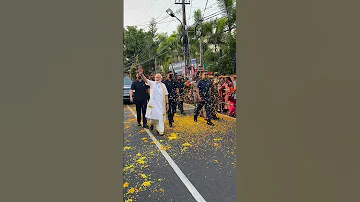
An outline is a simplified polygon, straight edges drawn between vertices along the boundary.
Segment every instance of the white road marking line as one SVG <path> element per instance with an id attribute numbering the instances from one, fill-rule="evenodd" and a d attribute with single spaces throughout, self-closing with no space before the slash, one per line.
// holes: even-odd
<path id="1" fill-rule="evenodd" d="M 190 192 L 197 202 L 206 202 L 206 201 L 192 184 L 189 180 L 183 173 L 177 165 L 169 155 L 166 151 L 161 149 L 161 146 L 159 142 L 149 130 L 150 129 L 145 129 L 145 130 L 150 137 L 155 143 L 158 148 L 162 154 L 168 162 L 178 176 Z M 130 105 L 126 105 L 135 117 L 136 117 L 136 115 L 133 111 L 129 106 Z"/>

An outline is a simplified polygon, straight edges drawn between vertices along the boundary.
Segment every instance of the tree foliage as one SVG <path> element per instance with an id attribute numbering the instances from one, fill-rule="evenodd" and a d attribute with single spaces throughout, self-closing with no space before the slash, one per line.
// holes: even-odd
<path id="1" fill-rule="evenodd" d="M 201 10 L 195 10 L 192 15 L 195 24 L 188 26 L 188 30 L 190 50 L 190 54 L 191 58 L 196 58 L 199 62 L 200 52 L 200 40 L 202 40 L 203 56 L 203 62 L 207 66 L 209 71 L 216 72 L 223 74 L 229 74 L 233 73 L 234 67 L 234 56 L 236 49 L 236 41 L 235 34 L 231 32 L 233 27 L 236 23 L 236 19 L 235 0 L 217 0 L 218 5 L 224 17 L 202 21 L 201 25 L 195 26 L 203 18 Z M 135 70 L 136 56 L 143 67 L 146 74 L 155 70 L 159 72 L 160 68 L 155 68 L 155 57 L 157 67 L 163 66 L 162 72 L 168 72 L 170 64 L 184 60 L 184 53 L 182 41 L 183 39 L 183 28 L 180 24 L 175 31 L 170 35 L 163 33 L 158 33 L 155 19 L 152 18 L 147 31 L 133 26 L 124 28 L 124 63 L 126 69 L 133 67 L 131 71 Z M 201 32 L 201 39 L 197 36 Z"/>

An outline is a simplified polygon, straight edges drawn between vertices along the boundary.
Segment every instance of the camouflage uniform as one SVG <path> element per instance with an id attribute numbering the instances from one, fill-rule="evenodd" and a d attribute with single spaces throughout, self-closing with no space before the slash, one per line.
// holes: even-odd
<path id="1" fill-rule="evenodd" d="M 217 80 L 210 80 L 212 81 L 211 84 L 212 82 L 211 91 L 211 113 L 210 113 L 212 118 L 215 119 L 217 118 L 217 112 L 219 101 L 218 89 L 218 85 L 216 81 Z"/>
<path id="2" fill-rule="evenodd" d="M 198 97 L 196 92 L 197 86 L 198 81 L 194 81 L 191 85 L 192 90 L 194 99 L 193 101 L 195 106 L 194 112 L 195 114 L 196 107 L 197 109 L 198 101 Z M 206 118 L 206 112 L 204 108 L 203 107 L 199 113 L 199 116 L 205 118 Z"/>

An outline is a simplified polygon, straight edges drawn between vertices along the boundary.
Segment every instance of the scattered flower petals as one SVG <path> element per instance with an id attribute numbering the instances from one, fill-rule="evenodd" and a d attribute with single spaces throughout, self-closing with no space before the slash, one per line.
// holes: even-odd
<path id="1" fill-rule="evenodd" d="M 125 188 L 127 188 L 129 185 L 128 181 L 127 183 L 126 181 L 123 186 Z"/>
<path id="2" fill-rule="evenodd" d="M 177 139 L 177 135 L 175 133 L 171 133 L 169 137 L 168 135 L 169 142 L 170 141 L 174 139 Z"/>
<path id="3" fill-rule="evenodd" d="M 130 194 L 134 193 L 135 191 L 135 189 L 134 188 L 130 188 L 127 193 Z"/>
<path id="4" fill-rule="evenodd" d="M 150 186 L 151 182 L 150 181 L 147 181 L 143 182 L 142 186 L 145 187 L 146 187 Z"/>
<path id="5" fill-rule="evenodd" d="M 183 145 L 182 143 L 182 146 L 187 147 L 191 147 L 192 145 L 188 143 L 184 143 Z"/>

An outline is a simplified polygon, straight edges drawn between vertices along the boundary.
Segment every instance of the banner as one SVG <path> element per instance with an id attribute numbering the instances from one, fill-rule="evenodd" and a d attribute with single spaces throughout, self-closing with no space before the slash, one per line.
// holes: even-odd
<path id="1" fill-rule="evenodd" d="M 186 70 L 185 66 L 185 62 L 184 61 L 180 61 L 176 63 L 171 63 L 169 66 L 169 71 L 172 71 L 174 68 L 174 72 L 179 75 L 185 74 Z M 190 73 L 192 73 L 193 69 L 196 69 L 196 58 L 192 59 L 191 60 L 191 68 Z"/>

